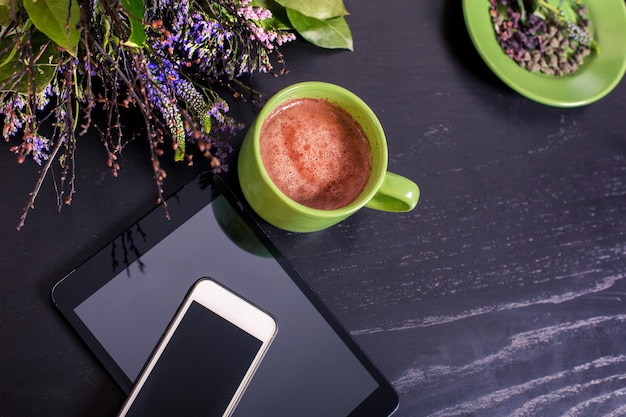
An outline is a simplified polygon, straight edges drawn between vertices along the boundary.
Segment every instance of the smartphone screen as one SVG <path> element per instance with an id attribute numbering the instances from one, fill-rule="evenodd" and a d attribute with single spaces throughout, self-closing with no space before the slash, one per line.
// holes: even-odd
<path id="1" fill-rule="evenodd" d="M 139 379 L 120 415 L 125 417 L 142 416 L 187 416 L 222 417 L 230 415 L 275 333 L 275 326 L 268 331 L 259 331 L 250 319 L 242 318 L 241 309 L 245 308 L 258 316 L 267 314 L 256 310 L 242 299 L 235 299 L 241 304 L 228 306 L 231 320 L 236 315 L 234 322 L 222 316 L 225 307 L 220 305 L 219 315 L 204 304 L 193 299 L 198 288 L 217 286 L 213 281 L 201 280 L 193 289 L 165 334 Z M 219 298 L 235 294 L 224 292 L 214 298 L 213 302 L 221 302 Z M 263 341 L 247 331 L 246 327 L 262 337 Z"/>

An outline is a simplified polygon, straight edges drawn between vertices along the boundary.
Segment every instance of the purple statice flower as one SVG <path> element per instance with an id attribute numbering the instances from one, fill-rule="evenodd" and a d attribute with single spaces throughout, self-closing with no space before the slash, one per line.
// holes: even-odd
<path id="1" fill-rule="evenodd" d="M 246 126 L 242 123 L 238 122 L 234 119 L 226 114 L 229 110 L 228 104 L 223 99 L 216 99 L 209 111 L 209 113 L 214 121 L 211 133 L 213 149 L 212 151 L 217 159 L 223 161 L 232 151 L 232 146 L 228 140 L 234 136 Z M 228 166 L 221 166 L 221 169 L 226 170 Z"/>
<path id="2" fill-rule="evenodd" d="M 4 115 L 3 137 L 7 142 L 30 121 L 33 116 L 24 111 L 27 104 L 24 95 L 16 94 L 0 103 L 0 110 Z M 43 161 L 49 159 L 49 139 L 42 136 L 37 133 L 25 132 L 22 138 L 22 145 L 14 147 L 17 149 L 23 149 L 25 154 L 30 153 L 37 164 L 41 165 Z"/>
<path id="3" fill-rule="evenodd" d="M 250 21 L 248 24 L 251 39 L 255 40 L 259 42 L 264 45 L 267 49 L 272 50 L 274 47 L 273 42 L 277 36 L 276 32 L 270 30 L 266 31 L 263 27 L 258 26 L 253 22 Z"/>
<path id="4" fill-rule="evenodd" d="M 262 27 L 257 25 L 254 21 L 248 21 L 247 24 L 250 31 L 251 39 L 256 40 L 265 46 L 265 48 L 270 51 L 276 47 L 296 39 L 295 34 L 288 32 L 279 32 L 272 30 L 267 30 Z M 271 69 L 271 65 L 269 68 L 265 68 L 263 72 L 266 72 Z"/>
<path id="5" fill-rule="evenodd" d="M 219 79 L 224 77 L 233 78 L 233 66 L 236 61 L 232 44 L 234 33 L 219 22 L 208 18 L 202 14 L 196 13 L 191 16 L 189 24 L 185 29 L 177 46 L 177 53 L 188 63 L 197 68 L 200 73 L 205 74 L 212 79 Z"/>
<path id="6" fill-rule="evenodd" d="M 4 115 L 3 138 L 8 142 L 12 136 L 14 136 L 24 125 L 28 117 L 23 112 L 26 102 L 22 95 L 16 94 L 10 98 L 0 102 L 0 112 Z"/>
<path id="7" fill-rule="evenodd" d="M 180 78 L 180 74 L 173 62 L 167 59 L 161 59 L 158 64 L 154 62 L 148 62 L 147 69 L 149 70 L 150 78 L 153 82 L 159 85 L 165 86 L 171 82 L 176 81 Z"/>
<path id="8" fill-rule="evenodd" d="M 174 61 L 181 68 L 201 74 L 215 80 L 226 77 L 230 79 L 233 78 L 234 49 L 232 48 L 231 41 L 235 36 L 233 32 L 221 25 L 219 21 L 211 19 L 201 13 L 194 13 L 187 16 L 183 13 L 175 19 L 173 24 L 166 20 L 156 20 L 152 27 L 160 36 L 152 37 L 151 46 L 156 55 L 166 60 Z M 182 22 L 183 15 L 186 20 Z"/>
<path id="9" fill-rule="evenodd" d="M 44 160 L 48 160 L 49 156 L 49 139 L 36 133 L 33 134 L 27 139 L 32 146 L 32 156 L 34 160 L 37 164 L 41 165 Z"/>
<path id="10" fill-rule="evenodd" d="M 296 40 L 295 34 L 288 32 L 280 32 L 272 30 L 265 30 L 259 23 L 264 20 L 272 17 L 272 13 L 270 10 L 260 7 L 250 6 L 251 0 L 242 0 L 240 6 L 237 11 L 238 15 L 246 19 L 248 28 L 251 33 L 251 38 L 260 42 L 267 49 L 271 51 L 275 48 L 275 44 L 279 46 L 290 41 Z M 268 70 L 272 68 L 265 68 Z"/>
<path id="11" fill-rule="evenodd" d="M 168 21 L 170 27 L 170 31 L 175 34 L 181 33 L 189 18 L 190 8 L 189 0 L 157 0 L 155 3 L 155 10 L 151 11 L 153 15 L 159 15 L 161 11 L 169 11 L 172 16 Z"/>
<path id="12" fill-rule="evenodd" d="M 36 105 L 38 110 L 44 110 L 49 103 L 51 98 L 58 96 L 59 92 L 57 87 L 51 82 L 45 87 L 41 93 L 36 96 Z"/>
<path id="13" fill-rule="evenodd" d="M 272 17 L 272 12 L 269 10 L 262 7 L 255 7 L 250 5 L 251 1 L 249 0 L 242 0 L 238 9 L 237 14 L 247 20 L 252 20 L 261 21 Z"/>
<path id="14" fill-rule="evenodd" d="M 208 111 L 211 116 L 218 122 L 224 122 L 224 113 L 227 113 L 229 110 L 229 106 L 225 101 L 221 100 L 216 100 L 213 105 Z"/>
<path id="15" fill-rule="evenodd" d="M 272 12 L 269 10 L 262 7 L 250 6 L 250 0 L 243 0 L 237 12 L 237 14 L 247 20 L 248 27 L 251 32 L 253 37 L 264 45 L 269 50 L 273 50 L 275 46 L 274 41 L 278 46 L 290 41 L 295 40 L 295 34 L 288 32 L 280 32 L 272 30 L 265 30 L 259 23 L 264 20 L 272 17 Z"/>
<path id="16" fill-rule="evenodd" d="M 155 36 L 151 36 L 151 48 L 157 55 L 174 62 L 182 69 L 202 78 L 220 82 L 229 81 L 244 74 L 255 71 L 268 72 L 272 70 L 269 54 L 278 46 L 295 39 L 295 34 L 264 29 L 260 22 L 272 16 L 271 12 L 264 8 L 251 5 L 249 0 L 235 2 L 219 1 L 207 6 L 185 3 L 181 7 L 181 12 L 168 2 L 162 1 L 159 10 L 150 17 Z M 171 7 L 163 10 L 163 6 Z"/>
<path id="17" fill-rule="evenodd" d="M 276 42 L 279 46 L 292 41 L 296 40 L 296 36 L 295 33 L 283 31 L 279 32 L 278 31 L 278 35 L 276 38 Z"/>
<path id="18" fill-rule="evenodd" d="M 212 118 L 216 121 L 216 126 L 214 129 L 218 135 L 226 137 L 231 137 L 233 136 L 245 127 L 244 124 L 236 121 L 225 114 L 230 110 L 228 105 L 223 99 L 216 99 L 208 112 Z"/>

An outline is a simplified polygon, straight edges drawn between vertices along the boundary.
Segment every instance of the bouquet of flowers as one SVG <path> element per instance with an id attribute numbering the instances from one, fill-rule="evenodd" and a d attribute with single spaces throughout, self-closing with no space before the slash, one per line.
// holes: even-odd
<path id="1" fill-rule="evenodd" d="M 119 170 L 118 156 L 132 137 L 124 129 L 124 116 L 132 109 L 142 115 L 143 135 L 147 138 L 159 199 L 162 200 L 162 185 L 166 174 L 158 158 L 171 154 L 176 161 L 192 162 L 191 146 L 208 157 L 215 172 L 223 168 L 223 160 L 231 149 L 228 140 L 244 126 L 228 115 L 228 105 L 224 96 L 245 97 L 252 103 L 261 103 L 263 96 L 255 93 L 240 77 L 256 73 L 282 74 L 286 68 L 279 47 L 295 38 L 297 34 L 321 47 L 352 49 L 352 39 L 344 17 L 347 13 L 341 0 L 330 0 L 319 5 L 303 0 L 0 0 L 0 109 L 4 115 L 3 136 L 20 163 L 30 157 L 43 168 L 19 222 L 21 228 L 44 180 L 55 163 L 59 168 L 58 205 L 71 203 L 76 175 L 74 159 L 77 139 L 89 129 L 97 130 L 106 151 L 108 165 L 115 176 Z M 103 111 L 106 122 L 103 127 L 92 122 L 92 111 Z M 53 133 L 45 136 L 40 129 L 45 124 Z"/>

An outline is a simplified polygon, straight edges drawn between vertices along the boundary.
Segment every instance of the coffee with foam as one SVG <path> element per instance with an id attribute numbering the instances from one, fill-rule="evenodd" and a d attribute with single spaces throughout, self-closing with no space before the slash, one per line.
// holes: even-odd
<path id="1" fill-rule="evenodd" d="M 348 205 L 357 199 L 366 186 L 371 170 L 371 152 L 368 140 L 360 125 L 349 113 L 337 105 L 325 99 L 309 98 L 302 98 L 289 101 L 272 111 L 262 126 L 259 142 L 261 158 L 264 166 L 274 184 L 291 199 L 308 207 L 327 210 L 340 208 Z"/>

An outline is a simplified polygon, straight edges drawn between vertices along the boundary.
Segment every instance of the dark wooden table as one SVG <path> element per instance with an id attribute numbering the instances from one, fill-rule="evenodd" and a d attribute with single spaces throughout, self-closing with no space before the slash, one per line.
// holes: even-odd
<path id="1" fill-rule="evenodd" d="M 298 42 L 283 48 L 291 74 L 276 79 L 257 77 L 256 84 L 267 92 L 304 79 L 334 82 L 358 93 L 377 113 L 388 135 L 391 171 L 413 178 L 423 189 L 418 209 L 404 215 L 363 210 L 335 228 L 312 234 L 294 234 L 266 227 L 311 285 L 393 383 L 402 398 L 396 416 L 626 416 L 626 82 L 596 104 L 571 110 L 543 106 L 514 93 L 492 74 L 474 50 L 465 29 L 459 0 L 407 2 L 347 1 L 356 52 L 326 51 Z M 98 138 L 84 137 L 79 141 L 77 191 L 72 205 L 57 213 L 52 180 L 46 182 L 22 232 L 14 230 L 39 168 L 34 163 L 16 164 L 7 144 L 1 144 L 0 255 L 0 417 L 45 416 L 114 416 L 125 396 L 52 306 L 49 293 L 56 281 L 154 205 L 156 196 L 144 141 L 139 140 L 123 153 L 120 178 L 110 176 Z M 165 189 L 172 191 L 207 167 L 203 162 L 192 168 L 170 165 Z M 247 122 L 253 117 L 241 109 Z"/>

